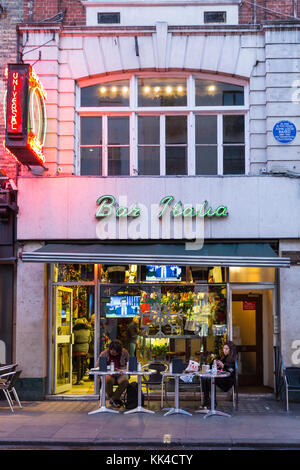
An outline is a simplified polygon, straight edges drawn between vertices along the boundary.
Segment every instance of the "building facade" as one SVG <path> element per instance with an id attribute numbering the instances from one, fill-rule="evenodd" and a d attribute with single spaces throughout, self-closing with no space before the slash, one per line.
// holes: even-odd
<path id="1" fill-rule="evenodd" d="M 204 363 L 219 352 L 225 339 L 232 339 L 239 347 L 241 383 L 274 388 L 274 347 L 280 347 L 286 365 L 297 364 L 300 341 L 300 327 L 297 318 L 299 282 L 299 142 L 299 86 L 298 53 L 299 43 L 298 2 L 205 1 L 103 2 L 79 1 L 75 2 L 48 2 L 45 10 L 40 1 L 24 3 L 24 22 L 18 25 L 21 61 L 34 67 L 47 93 L 46 107 L 47 125 L 43 166 L 23 167 L 17 179 L 18 195 L 17 239 L 18 251 L 15 357 L 23 369 L 22 396 L 39 398 L 55 394 L 94 393 L 95 389 L 74 386 L 74 342 L 73 323 L 81 317 L 93 324 L 94 342 L 88 356 L 89 366 L 110 339 L 117 337 L 130 346 L 127 330 L 133 318 L 137 319 L 139 330 L 136 353 L 142 362 L 161 355 L 192 357 Z"/>

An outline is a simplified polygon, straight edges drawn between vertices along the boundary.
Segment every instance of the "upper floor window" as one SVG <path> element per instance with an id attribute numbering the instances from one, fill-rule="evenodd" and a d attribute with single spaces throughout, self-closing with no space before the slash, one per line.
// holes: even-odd
<path id="1" fill-rule="evenodd" d="M 80 155 L 77 172 L 82 175 L 124 176 L 149 175 L 203 175 L 244 174 L 246 170 L 245 150 L 246 146 L 245 129 L 245 119 L 247 111 L 244 86 L 235 84 L 190 76 L 172 77 L 158 75 L 154 77 L 133 76 L 129 79 L 106 82 L 81 88 L 79 113 L 80 119 Z"/>

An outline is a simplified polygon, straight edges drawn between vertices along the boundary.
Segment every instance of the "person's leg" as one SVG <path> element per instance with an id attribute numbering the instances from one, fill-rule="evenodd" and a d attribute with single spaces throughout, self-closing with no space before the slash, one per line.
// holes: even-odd
<path id="1" fill-rule="evenodd" d="M 113 394 L 112 399 L 114 401 L 119 401 L 122 394 L 128 385 L 128 383 L 129 383 L 126 375 L 124 375 L 119 377 L 118 377 L 117 381 L 118 385 L 118 387 Z"/>
<path id="2" fill-rule="evenodd" d="M 210 380 L 211 379 L 203 377 L 205 378 L 201 378 L 202 384 L 202 390 L 204 395 L 203 406 L 210 406 Z"/>
<path id="3" fill-rule="evenodd" d="M 129 343 L 129 355 L 131 356 L 135 356 L 136 346 L 136 344 L 134 343 Z"/>
<path id="4" fill-rule="evenodd" d="M 112 376 L 108 375 L 105 377 L 106 383 L 106 393 L 109 399 L 110 398 L 111 398 L 113 394 L 113 390 L 114 378 Z"/>

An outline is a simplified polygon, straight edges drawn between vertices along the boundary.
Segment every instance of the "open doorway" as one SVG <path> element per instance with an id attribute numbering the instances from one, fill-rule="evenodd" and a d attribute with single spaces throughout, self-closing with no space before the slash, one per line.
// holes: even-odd
<path id="1" fill-rule="evenodd" d="M 271 393 L 274 387 L 274 363 L 273 355 L 274 333 L 274 293 L 273 289 L 264 289 L 250 290 L 245 288 L 232 291 L 232 340 L 236 344 L 239 355 L 239 385 L 250 393 L 254 392 Z"/>

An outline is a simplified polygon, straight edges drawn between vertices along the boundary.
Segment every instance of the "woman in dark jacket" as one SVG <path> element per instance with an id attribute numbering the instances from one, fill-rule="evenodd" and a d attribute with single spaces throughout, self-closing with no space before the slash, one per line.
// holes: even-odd
<path id="1" fill-rule="evenodd" d="M 85 319 L 81 318 L 77 319 L 73 328 L 74 341 L 73 348 L 73 356 L 75 359 L 76 368 L 77 376 L 77 381 L 74 385 L 80 385 L 84 383 L 82 379 L 85 373 L 86 361 L 89 349 L 91 338 L 91 334 L 90 329 L 86 323 Z"/>
<path id="2" fill-rule="evenodd" d="M 236 349 L 234 344 L 231 340 L 224 343 L 223 350 L 223 356 L 216 361 L 218 370 L 222 370 L 230 373 L 230 376 L 223 378 L 215 378 L 215 384 L 225 392 L 230 390 L 234 383 L 235 365 L 236 353 Z M 204 395 L 204 400 L 203 407 L 210 407 L 210 398 L 209 396 L 211 384 L 211 379 L 205 377 L 201 379 L 202 383 L 202 388 Z"/>

